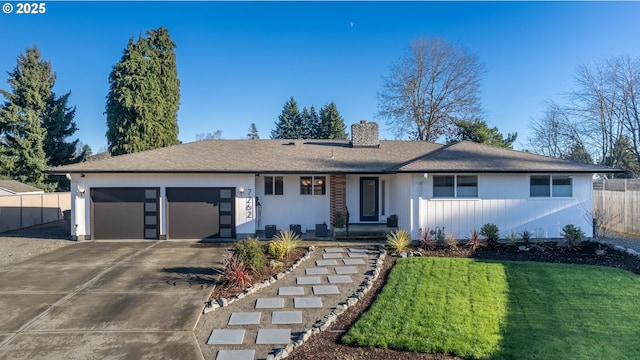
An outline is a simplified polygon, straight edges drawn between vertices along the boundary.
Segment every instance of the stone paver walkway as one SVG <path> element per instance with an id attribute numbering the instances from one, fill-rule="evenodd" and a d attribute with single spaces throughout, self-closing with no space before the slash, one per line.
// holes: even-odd
<path id="1" fill-rule="evenodd" d="M 331 314 L 333 310 L 340 306 L 346 308 L 347 302 L 361 287 L 367 276 L 373 274 L 380 253 L 378 248 L 326 247 L 311 252 L 311 256 L 283 278 L 272 284 L 226 306 L 218 308 L 204 315 L 196 332 L 198 339 L 206 338 L 206 343 L 201 346 L 206 359 L 224 360 L 228 359 L 243 360 L 265 359 L 284 354 L 281 350 L 307 338 L 314 326 Z"/>

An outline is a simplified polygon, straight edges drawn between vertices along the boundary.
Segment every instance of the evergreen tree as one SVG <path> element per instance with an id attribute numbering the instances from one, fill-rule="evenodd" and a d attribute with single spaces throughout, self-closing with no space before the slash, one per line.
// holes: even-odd
<path id="1" fill-rule="evenodd" d="M 53 97 L 52 88 L 55 82 L 55 76 L 48 61 L 43 60 L 37 47 L 26 49 L 25 53 L 19 55 L 16 66 L 10 74 L 8 81 L 12 92 L 0 90 L 6 101 L 0 109 L 0 166 L 3 174 L 20 181 L 33 184 L 37 186 L 43 186 L 46 178 L 43 172 L 48 164 L 43 146 L 46 134 L 42 124 L 43 119 L 47 111 L 47 105 Z"/>
<path id="2" fill-rule="evenodd" d="M 276 128 L 271 131 L 271 139 L 295 139 L 299 138 L 299 134 L 296 129 L 299 128 L 301 121 L 301 116 L 296 102 L 292 95 L 292 97 L 285 104 L 281 113 L 278 118 L 278 122 L 276 122 Z"/>
<path id="3" fill-rule="evenodd" d="M 141 151 L 178 144 L 178 130 L 177 115 L 180 97 L 180 82 L 177 76 L 176 58 L 174 50 L 176 46 L 170 37 L 167 29 L 160 27 L 159 29 L 146 32 L 147 37 L 141 37 L 136 41 L 130 39 L 120 61 L 114 66 L 109 78 L 110 89 L 106 104 L 108 148 L 111 154 L 116 155 Z"/>
<path id="4" fill-rule="evenodd" d="M 64 141 L 69 137 L 73 135 L 78 129 L 74 120 L 75 112 L 75 108 L 69 108 L 67 104 L 70 94 L 70 92 L 56 99 L 53 93 L 51 98 L 47 103 L 47 107 L 45 115 L 43 119 L 43 124 L 46 134 L 44 141 L 44 149 L 48 162 L 48 166 L 58 166 L 80 161 L 83 159 L 77 157 L 76 150 L 79 139 L 68 142 Z"/>
<path id="5" fill-rule="evenodd" d="M 568 160 L 576 161 L 589 164 L 594 164 L 591 156 L 586 149 L 584 145 L 580 142 L 575 142 L 571 148 L 570 151 L 564 158 Z"/>
<path id="6" fill-rule="evenodd" d="M 322 139 L 335 139 L 346 138 L 347 134 L 346 133 L 344 121 L 337 108 L 336 103 L 332 102 L 331 103 L 321 108 L 319 113 L 320 119 L 319 132 L 318 130 L 317 138 Z"/>
<path id="7" fill-rule="evenodd" d="M 306 130 L 307 138 L 319 139 L 320 129 L 320 119 L 318 114 L 313 104 L 309 110 L 309 116 L 306 122 Z"/>
<path id="8" fill-rule="evenodd" d="M 447 142 L 453 143 L 465 140 L 497 147 L 512 149 L 511 148 L 517 137 L 517 133 L 509 133 L 505 139 L 497 127 L 489 128 L 486 122 L 482 120 L 469 121 L 463 120 L 457 120 L 453 122 L 455 127 L 453 137 Z"/>
<path id="9" fill-rule="evenodd" d="M 247 137 L 249 139 L 255 140 L 260 139 L 258 131 L 256 126 L 255 123 L 251 123 Z"/>
<path id="10" fill-rule="evenodd" d="M 640 164 L 637 158 L 633 152 L 631 142 L 627 136 L 622 136 L 617 139 L 610 155 L 606 159 L 605 157 L 604 165 L 616 167 L 626 171 L 626 172 L 616 176 L 619 177 L 634 178 L 640 176 Z"/>

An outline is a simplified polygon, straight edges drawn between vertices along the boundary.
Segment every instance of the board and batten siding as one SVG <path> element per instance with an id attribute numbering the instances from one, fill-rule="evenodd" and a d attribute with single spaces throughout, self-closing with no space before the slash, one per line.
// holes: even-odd
<path id="1" fill-rule="evenodd" d="M 592 205 L 592 174 L 571 174 L 573 185 L 572 196 L 567 198 L 547 197 L 548 198 L 530 197 L 530 174 L 478 174 L 478 198 L 433 198 L 433 175 L 414 175 L 413 188 L 419 195 L 418 220 L 412 223 L 411 233 L 414 238 L 419 237 L 419 229 L 444 229 L 447 234 L 452 234 L 461 239 L 467 238 L 472 230 L 479 230 L 485 223 L 493 223 L 497 225 L 503 239 L 511 231 L 518 233 L 525 229 L 546 238 L 559 238 L 563 227 L 568 224 L 579 226 L 587 235 L 592 233 L 591 211 Z"/>
<path id="2" fill-rule="evenodd" d="M 271 174 L 261 174 L 255 177 L 255 181 L 261 209 L 261 220 L 259 230 L 264 230 L 265 226 L 270 225 L 276 225 L 277 230 L 288 230 L 291 224 L 299 224 L 304 233 L 307 229 L 315 231 L 315 224 L 326 223 L 329 227 L 331 222 L 329 218 L 330 198 L 330 183 L 328 174 L 316 174 L 312 175 L 300 174 L 293 175 Z M 325 195 L 300 195 L 300 176 L 324 176 L 326 182 Z M 284 176 L 284 184 L 283 195 L 266 195 L 264 190 L 265 176 Z"/>
<path id="3" fill-rule="evenodd" d="M 235 187 L 235 209 L 236 235 L 241 238 L 243 234 L 255 234 L 255 210 L 247 216 L 246 204 L 248 198 L 254 203 L 253 198 L 255 194 L 255 174 L 249 174 L 120 174 L 87 174 L 83 177 L 78 174 L 73 174 L 71 184 L 71 235 L 75 237 L 86 237 L 91 236 L 91 205 L 91 188 L 133 188 L 137 187 L 160 188 L 159 209 L 158 217 L 160 221 L 160 236 L 167 235 L 166 202 L 166 188 L 203 187 Z M 239 187 L 244 187 L 245 193 L 241 196 L 238 192 Z M 84 193 L 79 193 L 78 188 L 84 189 Z M 248 194 L 248 189 L 251 189 L 251 195 Z"/>

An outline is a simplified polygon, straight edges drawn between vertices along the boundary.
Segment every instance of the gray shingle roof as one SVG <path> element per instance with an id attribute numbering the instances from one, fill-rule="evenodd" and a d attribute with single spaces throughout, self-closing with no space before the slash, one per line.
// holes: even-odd
<path id="1" fill-rule="evenodd" d="M 375 148 L 352 148 L 347 140 L 206 140 L 132 154 L 111 157 L 101 160 L 63 166 L 48 170 L 54 174 L 75 173 L 178 172 L 231 173 L 383 173 L 406 172 L 593 172 L 612 172 L 610 168 L 572 162 L 512 150 L 500 149 L 468 142 L 462 142 L 451 146 L 415 141 L 380 141 L 380 146 Z"/>
<path id="2" fill-rule="evenodd" d="M 44 192 L 44 190 L 38 188 L 15 180 L 0 180 L 0 188 L 8 190 L 9 192 L 18 193 Z"/>
<path id="3" fill-rule="evenodd" d="M 531 153 L 494 147 L 467 141 L 463 141 L 449 146 L 444 147 L 435 152 L 426 155 L 414 161 L 399 168 L 399 171 L 406 172 L 534 172 L 542 173 L 549 172 L 573 172 L 592 173 L 615 172 L 619 170 L 608 167 L 593 165 L 549 157 Z"/>

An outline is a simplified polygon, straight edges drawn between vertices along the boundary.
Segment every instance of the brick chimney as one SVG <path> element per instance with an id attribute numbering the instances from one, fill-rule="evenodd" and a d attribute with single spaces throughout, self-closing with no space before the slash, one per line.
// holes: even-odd
<path id="1" fill-rule="evenodd" d="M 358 123 L 352 124 L 351 129 L 352 139 L 351 143 L 352 147 L 379 147 L 379 128 L 377 122 L 367 122 L 366 120 L 362 120 Z"/>

